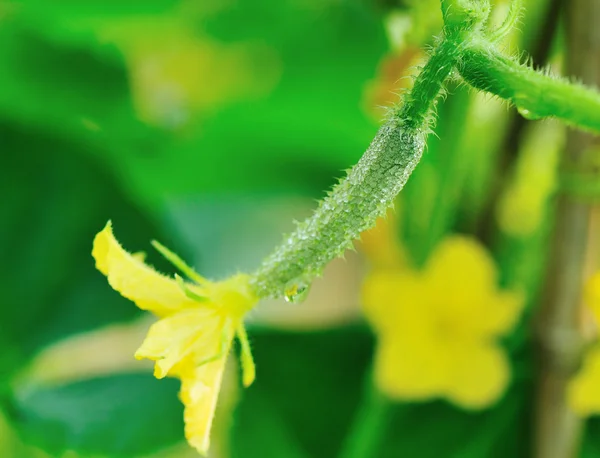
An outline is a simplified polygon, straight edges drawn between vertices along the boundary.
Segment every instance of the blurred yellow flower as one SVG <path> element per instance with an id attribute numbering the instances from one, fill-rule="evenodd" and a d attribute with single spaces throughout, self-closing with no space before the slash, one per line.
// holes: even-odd
<path id="1" fill-rule="evenodd" d="M 140 255 L 133 255 L 125 251 L 114 237 L 110 223 L 95 237 L 92 255 L 96 261 L 96 267 L 107 276 L 110 285 L 123 296 L 133 301 L 140 309 L 150 311 L 160 319 L 152 325 L 145 340 L 134 356 L 139 359 L 145 358 L 155 361 L 155 377 L 160 378 L 171 376 L 181 378 L 181 399 L 185 406 L 185 432 L 188 442 L 204 456 L 208 451 L 210 431 L 226 361 L 233 339 L 236 335 L 240 341 L 244 385 L 248 386 L 253 382 L 255 373 L 253 360 L 243 322 L 244 315 L 259 301 L 249 288 L 248 276 L 239 274 L 220 282 L 210 282 L 198 274 L 174 254 L 158 243 L 153 242 L 154 246 L 194 282 L 187 282 L 179 277 L 171 279 L 157 272 L 143 262 Z"/>
<path id="2" fill-rule="evenodd" d="M 98 26 L 97 33 L 101 41 L 116 44 L 124 55 L 130 78 L 133 103 L 141 120 L 150 124 L 170 128 L 178 128 L 186 125 L 197 115 L 204 116 L 209 115 L 230 103 L 242 100 L 257 100 L 269 95 L 279 81 L 281 73 L 281 63 L 277 52 L 271 47 L 259 41 L 224 43 L 212 39 L 201 31 L 188 15 L 182 12 L 158 17 L 133 17 L 124 21 L 112 20 Z"/>
<path id="3" fill-rule="evenodd" d="M 422 400 L 441 396 L 464 408 L 481 408 L 491 405 L 501 396 L 509 380 L 510 370 L 507 358 L 497 339 L 513 327 L 520 313 L 523 303 L 522 295 L 514 292 L 500 291 L 497 286 L 497 273 L 494 261 L 482 245 L 473 239 L 460 236 L 451 236 L 444 240 L 432 254 L 423 271 L 416 271 L 409 268 L 377 269 L 367 277 L 363 291 L 363 304 L 365 313 L 377 334 L 379 340 L 375 360 L 375 382 L 383 393 L 394 399 Z"/>
<path id="4" fill-rule="evenodd" d="M 567 391 L 568 400 L 571 407 L 575 412 L 582 416 L 587 416 L 600 413 L 600 343 L 597 342 L 585 353 L 582 365 L 579 371 L 570 382 Z M 589 279 L 583 293 L 583 299 L 586 306 L 584 310 L 592 315 L 590 321 L 594 322 L 595 328 L 593 333 L 597 334 L 597 329 L 600 324 L 600 271 Z"/>

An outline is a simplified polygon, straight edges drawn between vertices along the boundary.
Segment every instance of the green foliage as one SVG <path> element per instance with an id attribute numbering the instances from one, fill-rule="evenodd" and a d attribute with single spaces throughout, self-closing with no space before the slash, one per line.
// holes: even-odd
<path id="1" fill-rule="evenodd" d="M 296 333 L 280 333 L 258 330 L 253 333 L 253 351 L 258 369 L 261 375 L 245 393 L 236 411 L 232 433 L 232 458 L 287 457 L 284 451 L 293 451 L 289 456 L 324 458 L 335 456 L 349 427 L 360 396 L 365 370 L 369 364 L 372 340 L 364 328 L 332 329 L 326 332 Z M 271 430 L 275 433 L 273 440 L 268 439 Z M 256 417 L 256 411 L 266 413 Z"/>
<path id="2" fill-rule="evenodd" d="M 600 130 L 600 96 L 597 91 L 592 89 L 543 74 L 502 55 L 496 52 L 486 44 L 474 43 L 471 47 L 467 48 L 462 56 L 459 68 L 462 77 L 475 88 L 489 92 L 515 104 L 522 116 L 531 119 L 540 119 L 546 117 L 555 117 L 574 126 L 596 132 Z"/>
<path id="3" fill-rule="evenodd" d="M 124 299 L 114 295 L 109 287 L 97 275 L 90 256 L 91 238 L 111 216 L 127 223 L 123 236 L 135 246 L 145 245 L 148 238 L 157 233 L 157 227 L 129 202 L 123 190 L 102 164 L 79 151 L 81 147 L 76 141 L 69 141 L 42 131 L 31 130 L 25 131 L 23 127 L 5 122 L 0 128 L 5 150 L 0 158 L 0 165 L 4 178 L 0 183 L 3 195 L 11 197 L 2 200 L 0 207 L 4 220 L 0 242 L 3 258 L 2 267 L 3 305 L 0 309 L 2 337 L 21 353 L 20 364 L 25 364 L 28 357 L 45 345 L 58 339 L 116 321 L 128 320 L 138 314 Z"/>
<path id="4" fill-rule="evenodd" d="M 25 389 L 18 391 L 9 410 L 16 420 L 16 425 L 27 440 L 54 453 L 72 449 L 84 454 L 103 454 L 107 456 L 122 457 L 139 456 L 183 439 L 183 409 L 179 403 L 174 402 L 178 389 L 178 382 L 174 380 L 159 381 L 145 374 L 122 374 L 109 377 L 90 379 L 52 387 Z"/>
<path id="5" fill-rule="evenodd" d="M 418 456 L 426 458 L 439 456 L 440 450 L 444 450 L 445 456 L 467 458 L 486 457 L 499 458 L 507 456 L 516 457 L 525 457 L 530 456 L 526 446 L 531 433 L 528 401 L 526 396 L 527 386 L 517 386 L 496 406 L 485 412 L 465 412 L 440 402 L 431 403 L 421 406 L 403 406 L 395 409 L 388 426 L 392 431 L 402 431 L 402 434 L 390 434 L 377 455 L 386 458 L 401 456 Z M 436 448 L 429 446 L 432 442 L 436 444 Z"/>
<path id="6" fill-rule="evenodd" d="M 251 0 L 201 3 L 169 0 L 99 2 L 24 0 L 0 6 L 0 193 L 0 402 L 18 438 L 55 456 L 68 449 L 81 456 L 132 457 L 149 454 L 182 440 L 182 408 L 176 397 L 177 381 L 155 381 L 150 374 L 108 373 L 100 376 L 82 375 L 50 385 L 23 377 L 35 357 L 53 343 L 116 323 L 129 322 L 139 315 L 136 308 L 114 292 L 94 267 L 90 254 L 92 237 L 110 219 L 118 223 L 120 239 L 125 246 L 144 251 L 154 238 L 204 264 L 240 244 L 254 245 L 262 228 L 242 219 L 253 212 L 232 211 L 227 202 L 243 196 L 254 213 L 265 210 L 251 200 L 255 196 L 280 199 L 289 208 L 289 195 L 316 197 L 333 184 L 341 169 L 354 164 L 377 130 L 365 107 L 366 83 L 381 84 L 383 70 L 375 70 L 390 47 L 384 34 L 384 11 L 363 0 L 342 2 Z M 527 457 L 531 446 L 533 400 L 530 316 L 534 313 L 547 260 L 547 241 L 553 210 L 549 195 L 541 225 L 525 239 L 504 234 L 493 217 L 497 196 L 518 155 L 507 153 L 506 139 L 513 112 L 481 111 L 481 100 L 466 87 L 446 82 L 450 93 L 447 103 L 438 107 L 437 137 L 430 136 L 423 160 L 399 200 L 400 237 L 415 265 L 423 265 L 436 244 L 452 231 L 468 232 L 488 242 L 498 263 L 503 286 L 521 286 L 528 296 L 528 309 L 522 323 L 507 340 L 515 379 L 501 402 L 482 412 L 466 412 L 440 401 L 388 405 L 371 457 Z M 343 451 L 369 397 L 373 337 L 361 326 L 291 332 L 257 325 L 250 334 L 258 372 L 257 383 L 241 394 L 227 435 L 231 458 L 331 458 Z M 536 72 L 499 53 L 485 38 L 486 1 L 480 10 L 445 9 L 464 25 L 465 14 L 480 35 L 462 50 L 456 44 L 466 31 L 461 24 L 452 39 L 436 52 L 401 112 L 401 122 L 422 134 L 433 126 L 433 104 L 454 64 L 467 84 L 515 103 L 528 119 L 551 115 L 587 129 L 600 129 L 598 96 L 587 89 Z M 202 99 L 186 111 L 181 124 L 146 120 L 139 104 L 135 75 L 138 46 L 157 36 L 144 59 L 170 53 L 159 46 L 178 36 L 174 49 L 210 44 L 218 56 L 258 46 L 265 53 L 243 57 L 254 65 L 237 67 L 237 60 L 220 67 L 203 54 L 208 72 L 195 74 L 185 65 L 178 69 L 177 85 L 191 73 L 192 88 L 210 86 L 208 94 L 217 93 L 217 82 L 239 72 L 242 78 L 266 82 L 255 94 L 226 93 L 218 104 Z M 215 202 L 211 213 L 203 214 L 184 208 L 182 214 L 211 236 L 206 251 L 195 238 L 187 239 L 173 209 L 186 199 Z M 539 33 L 549 1 L 526 2 L 535 14 L 523 24 L 526 48 Z M 404 2 L 394 12 L 418 28 L 425 22 L 423 2 Z M 599 454 L 598 421 L 590 420 L 580 456 L 590 458 Z M 214 221 L 229 211 L 227 223 L 240 222 L 232 242 Z M 411 30 L 410 46 L 420 46 L 431 40 L 429 31 Z M 167 273 L 172 268 L 155 253 L 149 252 L 149 262 Z M 108 347 L 102 355 L 89 354 L 90 359 L 110 358 L 122 349 Z M 0 456 L 30 458 L 5 452 L 5 438 L 0 437 Z M 177 62 L 193 63 L 203 59 L 192 53 Z M 238 263 L 256 266 L 256 252 Z M 473 2 L 449 1 L 445 5 L 468 7 Z M 363 183 L 365 198 L 379 195 Z"/>
<path id="7" fill-rule="evenodd" d="M 361 233 L 374 226 L 378 218 L 384 217 L 422 156 L 426 136 L 433 124 L 434 110 L 438 97 L 455 66 L 467 82 L 475 88 L 491 92 L 515 104 L 521 114 L 530 120 L 553 116 L 583 128 L 599 131 L 600 94 L 594 90 L 560 81 L 516 63 L 495 50 L 497 42 L 508 33 L 517 20 L 519 4 L 513 4 L 505 23 L 491 36 L 482 31 L 490 12 L 489 2 L 475 2 L 467 0 L 441 2 L 445 25 L 443 37 L 416 78 L 413 87 L 401 98 L 399 106 L 393 109 L 361 159 L 319 204 L 318 208 L 311 217 L 298 224 L 296 230 L 264 260 L 254 277 L 254 290 L 259 297 L 282 297 L 288 289 L 306 289 L 314 279 L 322 274 L 323 267 L 352 247 L 352 243 Z M 461 164 L 455 159 L 447 162 L 457 170 L 450 174 L 461 179 Z M 440 196 L 447 196 L 453 189 L 448 187 Z M 456 156 L 462 158 L 458 149 Z M 416 263 L 422 264 L 422 257 Z"/>
<path id="8" fill-rule="evenodd" d="M 176 396 L 176 382 L 155 382 L 150 375 L 117 375 L 96 379 L 80 379 L 51 387 L 37 386 L 34 380 L 27 394 L 11 384 L 39 351 L 58 340 L 139 316 L 137 309 L 114 292 L 94 267 L 90 254 L 92 237 L 110 218 L 119 224 L 119 240 L 135 249 L 146 250 L 154 237 L 185 254 L 187 247 L 172 241 L 177 232 L 156 222 L 167 219 L 162 206 L 166 200 L 182 193 L 282 192 L 315 195 L 330 184 L 337 170 L 351 164 L 376 127 L 359 108 L 364 82 L 370 78 L 386 45 L 383 28 L 375 11 L 358 2 L 319 9 L 275 2 L 240 2 L 237 10 L 225 9 L 195 23 L 205 29 L 195 38 L 217 40 L 224 45 L 255 40 L 264 41 L 273 51 L 283 72 L 272 92 L 255 101 L 235 100 L 195 119 L 184 129 L 157 128 L 141 122 L 132 96 L 130 68 L 122 44 L 100 38 L 104 30 L 114 24 L 132 24 L 140 18 L 174 17 L 181 28 L 190 19 L 178 12 L 179 2 L 44 2 L 22 1 L 15 10 L 9 10 L 0 28 L 2 74 L 0 88 L 1 149 L 0 162 L 1 216 L 0 237 L 2 301 L 0 305 L 0 384 L 3 403 L 25 441 L 43 446 L 53 453 L 60 450 L 128 457 L 154 451 L 182 438 L 181 408 Z M 150 249 L 149 260 L 161 270 L 169 271 L 171 267 Z M 256 7 L 288 22 L 273 21 L 256 11 Z M 247 19 L 249 15 L 280 27 L 264 27 L 262 22 Z M 322 100 L 329 99 L 328 110 L 322 109 Z"/>

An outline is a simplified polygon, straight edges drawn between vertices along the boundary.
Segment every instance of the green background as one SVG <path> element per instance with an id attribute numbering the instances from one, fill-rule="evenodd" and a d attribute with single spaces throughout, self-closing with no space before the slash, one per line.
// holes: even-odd
<path id="1" fill-rule="evenodd" d="M 415 63 L 398 64 L 432 42 L 442 23 L 436 1 L 298 0 L 177 1 L 173 0 L 67 1 L 25 0 L 0 3 L 0 415 L 0 456 L 9 458 L 185 456 L 182 448 L 169 448 L 183 441 L 182 413 L 176 380 L 158 381 L 132 364 L 113 372 L 77 371 L 94 360 L 123 359 L 118 342 L 57 365 L 73 367 L 74 376 L 51 382 L 31 369 L 40 354 L 56 343 L 116 324 L 136 323 L 142 313 L 112 290 L 93 264 L 90 252 L 93 236 L 111 219 L 120 242 L 131 251 L 148 250 L 149 262 L 167 273 L 171 268 L 149 249 L 149 241 L 156 238 L 191 261 L 200 272 L 214 278 L 255 267 L 289 228 L 364 152 L 382 117 L 376 106 L 395 99 L 372 100 L 373 87 L 388 95 Z M 318 307 L 316 319 L 294 324 L 293 313 L 285 326 L 257 318 L 249 327 L 258 370 L 257 382 L 246 391 L 238 390 L 227 427 L 221 428 L 215 457 L 250 458 L 333 458 L 348 443 L 369 377 L 374 338 L 358 316 L 319 325 Z M 399 234 L 415 262 L 421 265 L 443 235 L 456 230 L 475 234 L 489 245 L 500 263 L 504 285 L 525 287 L 531 311 L 536 300 L 545 257 L 549 212 L 544 210 L 544 224 L 526 239 L 503 235 L 493 221 L 494 201 L 513 169 L 515 160 L 505 149 L 516 115 L 503 108 L 483 126 L 474 123 L 475 94 L 453 83 L 446 103 L 439 108 L 438 136 L 432 137 L 423 161 L 401 197 L 402 226 Z M 525 321 L 505 342 L 513 360 L 514 380 L 500 403 L 482 412 L 465 412 L 442 401 L 396 404 L 387 413 L 373 457 L 530 457 L 533 384 L 530 332 Z M 540 46 L 541 26 L 547 18 L 547 3 L 530 0 L 521 31 L 512 41 L 535 55 Z M 597 423 L 591 423 L 581 456 L 600 456 Z M 541 55 L 542 63 L 561 53 L 560 40 L 552 54 Z M 397 74 L 385 74 L 388 61 L 397 62 Z M 404 41 L 393 40 L 390 30 L 403 32 Z M 354 294 L 349 309 L 359 303 Z"/>

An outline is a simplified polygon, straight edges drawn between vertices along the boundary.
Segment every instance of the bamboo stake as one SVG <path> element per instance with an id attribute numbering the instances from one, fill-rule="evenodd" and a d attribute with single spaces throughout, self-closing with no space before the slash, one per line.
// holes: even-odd
<path id="1" fill-rule="evenodd" d="M 586 276 L 583 266 L 590 265 L 588 248 L 599 235 L 590 232 L 591 217 L 594 207 L 590 200 L 561 189 L 557 197 L 557 207 L 555 229 L 543 303 L 537 318 L 538 364 L 535 458 L 573 458 L 577 456 L 582 430 L 582 421 L 569 409 L 566 398 L 566 388 L 569 380 L 579 367 L 584 340 L 581 327 L 581 289 Z M 585 84 L 598 87 L 600 79 L 600 0 L 571 0 L 566 2 L 568 45 L 568 73 Z M 573 130 L 568 133 L 567 144 L 561 166 L 561 176 L 568 175 L 585 179 L 598 173 L 588 154 L 594 138 L 588 134 Z"/>

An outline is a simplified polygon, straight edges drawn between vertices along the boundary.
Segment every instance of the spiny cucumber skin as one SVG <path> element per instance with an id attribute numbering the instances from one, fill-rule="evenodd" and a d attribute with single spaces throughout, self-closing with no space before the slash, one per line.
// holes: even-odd
<path id="1" fill-rule="evenodd" d="M 364 231 L 374 226 L 377 219 L 385 214 L 417 165 L 424 150 L 427 132 L 422 129 L 408 128 L 397 118 L 392 118 L 382 126 L 362 158 L 320 203 L 314 214 L 308 219 L 298 224 L 296 229 L 273 254 L 266 259 L 252 277 L 253 288 L 258 297 L 281 297 L 291 283 L 307 285 L 322 272 L 325 265 L 351 247 L 353 242 Z"/>

